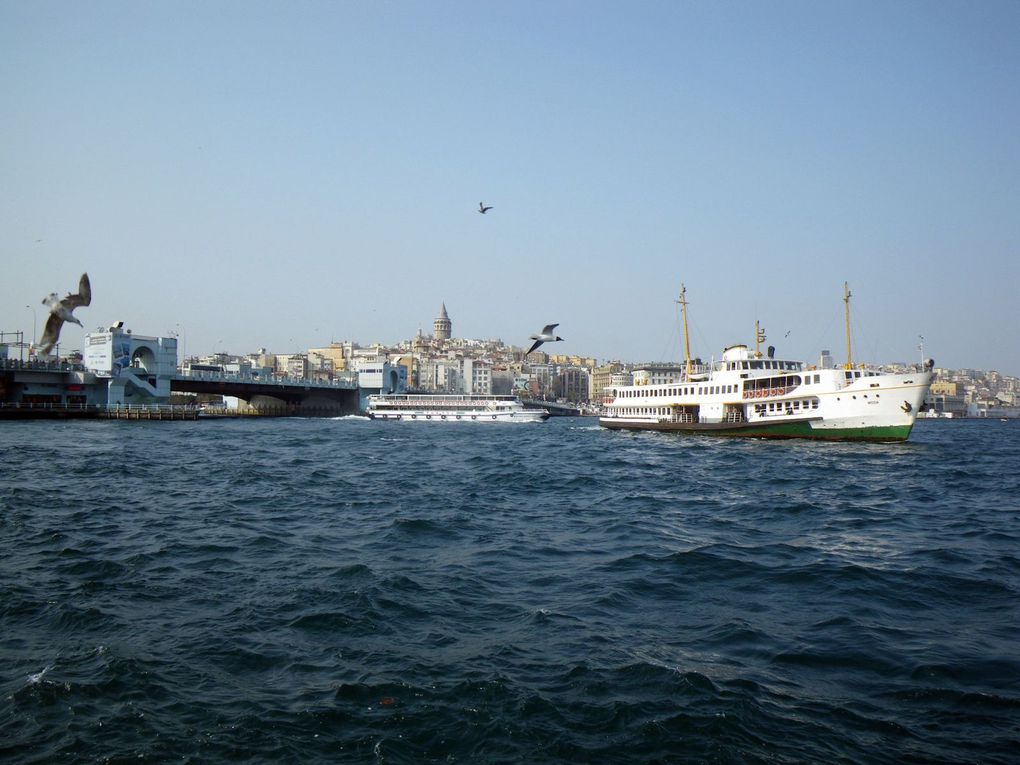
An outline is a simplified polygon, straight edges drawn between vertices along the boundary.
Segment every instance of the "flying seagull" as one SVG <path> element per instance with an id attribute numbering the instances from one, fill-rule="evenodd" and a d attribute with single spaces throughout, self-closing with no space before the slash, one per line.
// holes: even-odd
<path id="1" fill-rule="evenodd" d="M 71 314 L 76 307 L 91 305 L 91 288 L 88 276 L 86 272 L 80 278 L 77 295 L 69 293 L 65 298 L 60 299 L 57 293 L 52 293 L 42 300 L 42 304 L 47 305 L 50 311 L 41 340 L 37 355 L 48 356 L 57 342 L 63 323 L 68 320 L 82 327 L 82 323 Z"/>
<path id="2" fill-rule="evenodd" d="M 486 214 L 488 210 L 492 209 L 492 206 L 485 206 L 484 203 L 480 202 L 479 204 L 479 208 L 478 212 L 482 214 Z"/>
<path id="3" fill-rule="evenodd" d="M 555 335 L 553 331 L 559 324 L 551 324 L 545 326 L 541 333 L 529 337 L 535 341 L 528 351 L 526 355 L 534 351 L 545 342 L 563 341 L 563 338 Z"/>

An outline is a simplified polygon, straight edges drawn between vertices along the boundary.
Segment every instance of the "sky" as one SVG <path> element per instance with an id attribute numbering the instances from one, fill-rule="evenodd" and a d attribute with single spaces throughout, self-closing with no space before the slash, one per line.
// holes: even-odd
<path id="1" fill-rule="evenodd" d="M 782 357 L 814 362 L 823 348 L 844 359 L 843 283 L 850 284 L 854 362 L 887 363 L 933 357 L 938 365 L 1020 374 L 1020 2 L 941 1 L 611 2 L 600 0 L 285 2 L 66 2 L 0 0 L 0 331 L 40 335 L 47 314 L 41 297 L 74 289 L 83 270 L 92 278 L 93 303 L 76 311 L 85 328 L 65 324 L 60 350 L 80 348 L 84 333 L 120 321 L 143 336 L 177 333 L 187 354 L 289 352 L 345 340 L 391 344 L 427 332 L 445 302 L 456 336 L 524 345 L 545 323 L 559 323 L 557 352 L 631 361 L 677 361 L 683 356 L 677 294 L 686 285 L 692 352 L 708 360 L 733 343 L 753 343 L 756 319 Z"/>

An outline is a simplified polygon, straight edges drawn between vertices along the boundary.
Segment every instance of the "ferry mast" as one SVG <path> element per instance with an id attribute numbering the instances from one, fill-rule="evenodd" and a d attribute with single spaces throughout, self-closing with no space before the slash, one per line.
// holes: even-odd
<path id="1" fill-rule="evenodd" d="M 850 301 L 851 293 L 848 287 L 848 282 L 844 282 L 844 295 L 843 299 L 845 304 L 845 323 L 846 335 L 847 359 L 845 367 L 848 370 L 853 368 L 851 348 L 850 306 Z"/>
<path id="2" fill-rule="evenodd" d="M 676 302 L 681 305 L 683 322 L 684 338 L 685 375 L 685 379 L 689 379 L 691 374 L 691 357 L 690 353 L 687 314 L 687 306 L 685 285 L 681 283 L 680 299 Z"/>

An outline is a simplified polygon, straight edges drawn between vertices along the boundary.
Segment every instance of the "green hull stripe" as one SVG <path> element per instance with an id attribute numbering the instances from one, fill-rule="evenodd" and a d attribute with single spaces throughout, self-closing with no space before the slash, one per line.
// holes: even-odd
<path id="1" fill-rule="evenodd" d="M 746 425 L 734 428 L 718 427 L 709 429 L 681 425 L 673 423 L 622 424 L 608 423 L 603 419 L 599 424 L 610 429 L 651 430 L 731 437 L 768 438 L 806 438 L 818 440 L 907 441 L 913 425 L 860 427 L 854 428 L 812 428 L 808 422 L 773 423 L 757 425 Z"/>

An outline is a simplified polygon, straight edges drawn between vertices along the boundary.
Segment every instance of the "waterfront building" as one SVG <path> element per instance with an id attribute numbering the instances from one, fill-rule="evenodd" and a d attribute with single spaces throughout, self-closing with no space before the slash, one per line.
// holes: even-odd
<path id="1" fill-rule="evenodd" d="M 332 371 L 343 371 L 347 369 L 347 362 L 353 355 L 353 343 L 332 343 L 326 347 L 308 349 L 308 355 L 310 359 L 316 358 L 329 361 Z M 317 363 L 320 370 L 324 365 L 324 361 L 320 361 L 312 364 L 314 369 Z"/>
<path id="2" fill-rule="evenodd" d="M 556 368 L 550 364 L 530 364 L 530 373 L 533 383 L 537 383 L 537 397 L 546 399 L 555 397 L 556 383 Z"/>
<path id="3" fill-rule="evenodd" d="M 177 372 L 177 338 L 134 335 L 131 331 L 120 327 L 111 327 L 108 331 L 87 333 L 85 337 L 85 349 L 83 355 L 83 365 L 105 389 L 105 401 L 97 402 L 110 406 L 165 404 L 169 401 L 171 390 L 171 379 Z"/>
<path id="4" fill-rule="evenodd" d="M 549 362 L 564 367 L 581 367 L 589 369 L 594 369 L 597 365 L 597 359 L 590 357 L 583 357 L 576 355 L 554 354 L 550 354 L 548 358 Z"/>
<path id="5" fill-rule="evenodd" d="M 394 354 L 389 356 L 389 363 L 395 368 L 399 367 L 403 370 L 402 374 L 406 382 L 407 387 L 412 388 L 417 387 L 417 381 L 416 377 L 417 373 L 415 359 L 412 354 Z"/>
<path id="6" fill-rule="evenodd" d="M 589 378 L 589 383 L 588 400 L 595 402 L 601 401 L 604 388 L 612 384 L 612 376 L 623 369 L 623 365 L 618 362 L 609 362 L 602 366 L 595 366 L 591 371 Z"/>
<path id="7" fill-rule="evenodd" d="M 275 372 L 277 375 L 300 379 L 304 379 L 309 375 L 308 355 L 301 353 L 293 354 L 276 354 Z"/>
<path id="8" fill-rule="evenodd" d="M 517 374 L 514 370 L 507 368 L 493 368 L 491 371 L 491 383 L 492 395 L 510 395 L 514 389 L 515 378 Z"/>
<path id="9" fill-rule="evenodd" d="M 557 397 L 563 398 L 572 403 L 580 403 L 588 400 L 589 380 L 590 375 L 587 369 L 578 367 L 567 367 L 560 370 L 557 381 L 556 392 Z"/>
<path id="10" fill-rule="evenodd" d="M 407 385 L 406 367 L 392 365 L 384 358 L 375 358 L 357 358 L 354 364 L 354 368 L 358 375 L 359 397 L 359 408 L 362 412 L 367 408 L 368 396 L 378 394 L 406 393 Z"/>
<path id="11" fill-rule="evenodd" d="M 460 362 L 455 359 L 433 357 L 421 361 L 419 365 L 419 389 L 428 392 L 457 393 L 462 392 L 460 385 Z"/>
<path id="12" fill-rule="evenodd" d="M 681 382 L 684 367 L 678 364 L 645 364 L 635 369 L 632 376 L 634 385 L 666 385 Z"/>
<path id="13" fill-rule="evenodd" d="M 492 395 L 491 363 L 483 359 L 476 359 L 466 358 L 462 360 L 461 375 L 464 389 L 462 392 L 467 394 Z"/>

